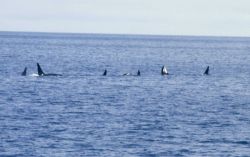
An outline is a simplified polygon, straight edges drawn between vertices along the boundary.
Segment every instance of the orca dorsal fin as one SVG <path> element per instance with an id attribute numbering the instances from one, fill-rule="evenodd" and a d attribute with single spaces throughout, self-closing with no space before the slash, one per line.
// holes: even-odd
<path id="1" fill-rule="evenodd" d="M 163 70 L 164 70 L 164 66 L 162 66 L 161 73 L 163 75 L 164 75 Z"/>
<path id="2" fill-rule="evenodd" d="M 27 71 L 27 67 L 26 66 L 24 70 L 21 74 L 22 76 L 26 76 Z"/>
<path id="3" fill-rule="evenodd" d="M 141 75 L 140 70 L 138 70 L 137 75 L 138 76 L 140 76 Z"/>
<path id="4" fill-rule="evenodd" d="M 39 64 L 40 63 L 37 63 L 38 75 L 41 76 L 45 74 Z"/>
<path id="5" fill-rule="evenodd" d="M 207 66 L 206 71 L 205 69 L 204 75 L 209 75 L 209 66 Z"/>
<path id="6" fill-rule="evenodd" d="M 103 76 L 106 76 L 107 75 L 107 71 L 106 68 L 103 74 Z"/>
<path id="7" fill-rule="evenodd" d="M 164 66 L 162 66 L 161 73 L 163 75 L 168 75 L 168 72 L 166 67 Z"/>

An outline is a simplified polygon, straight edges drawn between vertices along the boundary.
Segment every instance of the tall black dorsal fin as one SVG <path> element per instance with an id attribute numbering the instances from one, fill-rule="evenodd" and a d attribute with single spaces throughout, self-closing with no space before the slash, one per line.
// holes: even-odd
<path id="1" fill-rule="evenodd" d="M 205 69 L 204 75 L 209 75 L 209 66 L 207 66 L 206 71 Z"/>
<path id="2" fill-rule="evenodd" d="M 26 76 L 27 71 L 27 67 L 26 66 L 24 70 L 21 74 L 22 76 Z"/>
<path id="3" fill-rule="evenodd" d="M 39 64 L 40 63 L 37 63 L 38 75 L 41 76 L 45 74 Z"/>

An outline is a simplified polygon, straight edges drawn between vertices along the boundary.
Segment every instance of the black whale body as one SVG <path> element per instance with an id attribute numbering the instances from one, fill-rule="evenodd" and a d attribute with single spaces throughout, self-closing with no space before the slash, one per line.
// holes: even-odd
<path id="1" fill-rule="evenodd" d="M 39 77 L 40 76 L 63 76 L 61 74 L 51 73 L 44 73 L 39 63 L 37 63 L 37 68 Z"/>

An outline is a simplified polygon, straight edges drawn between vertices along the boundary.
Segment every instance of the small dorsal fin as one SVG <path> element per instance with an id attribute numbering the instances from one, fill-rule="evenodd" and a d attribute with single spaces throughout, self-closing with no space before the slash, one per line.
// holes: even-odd
<path id="1" fill-rule="evenodd" d="M 103 76 L 106 76 L 107 75 L 107 71 L 106 68 L 103 74 Z"/>
<path id="2" fill-rule="evenodd" d="M 138 76 L 140 76 L 141 75 L 140 70 L 138 70 L 137 75 Z"/>
<path id="3" fill-rule="evenodd" d="M 27 67 L 26 66 L 24 70 L 21 74 L 22 76 L 26 76 L 27 71 Z"/>
<path id="4" fill-rule="evenodd" d="M 163 75 L 168 75 L 168 72 L 166 67 L 164 66 L 162 66 L 161 73 Z"/>
<path id="5" fill-rule="evenodd" d="M 207 66 L 206 71 L 205 69 L 204 75 L 209 75 L 209 66 Z"/>
<path id="6" fill-rule="evenodd" d="M 38 73 L 39 76 L 41 76 L 45 74 L 39 64 L 40 63 L 37 63 Z"/>
<path id="7" fill-rule="evenodd" d="M 164 75 L 163 70 L 164 70 L 164 66 L 162 66 L 161 73 L 163 75 Z"/>

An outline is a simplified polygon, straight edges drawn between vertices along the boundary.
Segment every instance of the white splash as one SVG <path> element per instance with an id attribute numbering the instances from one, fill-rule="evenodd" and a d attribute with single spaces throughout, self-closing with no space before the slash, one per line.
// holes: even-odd
<path id="1" fill-rule="evenodd" d="M 30 76 L 34 77 L 38 77 L 39 75 L 35 73 L 31 74 Z"/>

